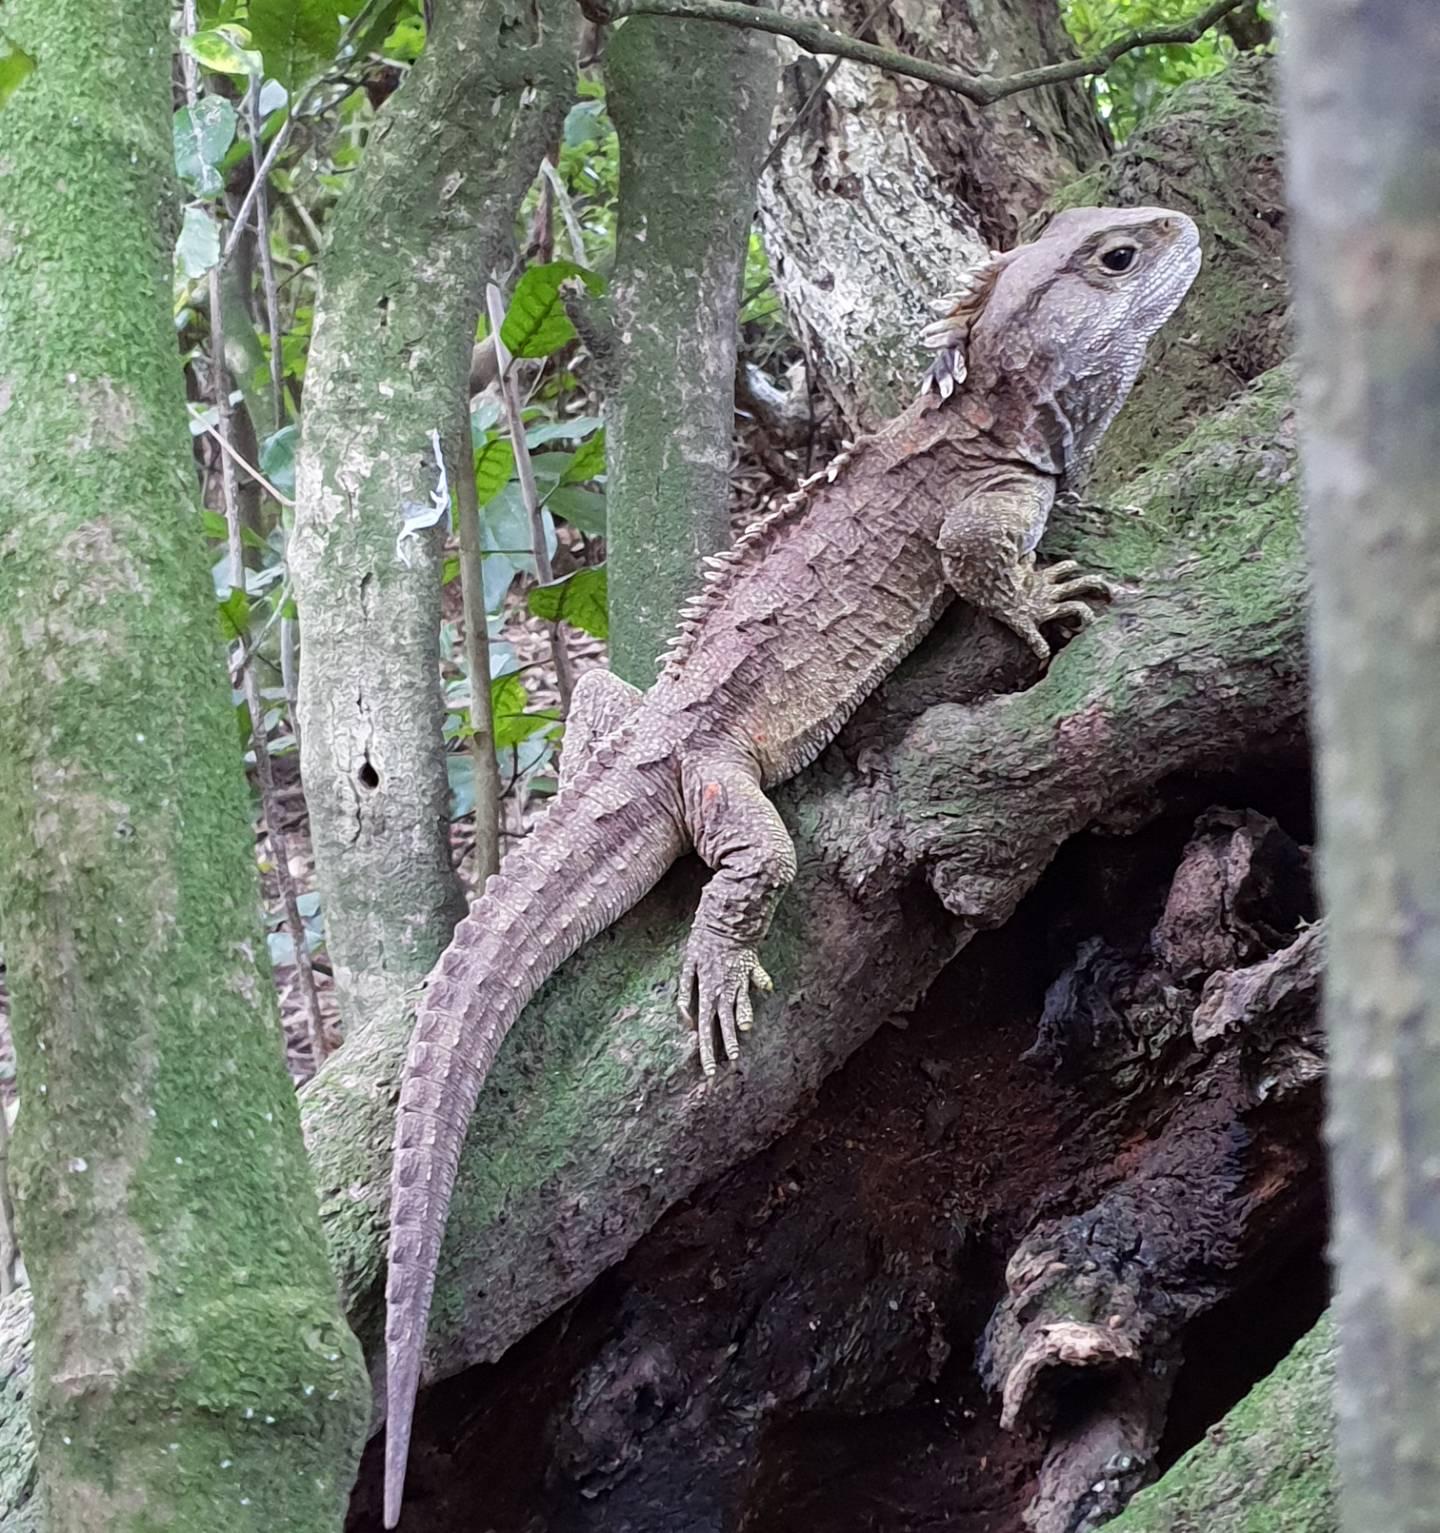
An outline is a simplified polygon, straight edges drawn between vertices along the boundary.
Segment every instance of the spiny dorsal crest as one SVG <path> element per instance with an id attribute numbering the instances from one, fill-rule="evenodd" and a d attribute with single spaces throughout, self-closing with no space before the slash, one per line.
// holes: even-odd
<path id="1" fill-rule="evenodd" d="M 659 657 L 660 679 L 674 675 L 687 658 L 706 615 L 722 602 L 737 569 L 763 556 L 764 548 L 779 527 L 799 514 L 811 500 L 818 485 L 832 483 L 852 456 L 855 444 L 849 441 L 826 466 L 806 479 L 773 510 L 750 524 L 731 548 L 702 559 L 702 587 L 682 608 L 676 633 L 666 651 Z"/>
<path id="2" fill-rule="evenodd" d="M 677 631 L 666 651 L 658 659 L 661 679 L 674 675 L 686 660 L 707 614 L 724 599 L 736 569 L 763 555 L 764 546 L 780 525 L 792 519 L 807 506 L 817 485 L 833 481 L 852 456 L 855 443 L 845 443 L 842 452 L 806 480 L 773 511 L 751 524 L 731 548 L 702 560 L 702 588 L 681 610 Z M 1008 257 L 992 252 L 987 260 L 965 273 L 956 289 L 935 304 L 942 317 L 927 327 L 922 336 L 923 345 L 939 352 L 922 385 L 922 393 L 935 386 L 945 401 L 966 376 L 966 346 L 971 328 L 984 309 Z"/>
<path id="3" fill-rule="evenodd" d="M 933 308 L 942 316 L 924 328 L 921 344 L 938 353 L 925 378 L 921 393 L 937 388 L 942 400 L 948 399 L 958 385 L 964 381 L 967 371 L 966 349 L 971 329 L 983 310 L 1007 261 L 1004 255 L 992 251 L 985 261 L 966 273 L 955 290 L 936 302 Z"/>

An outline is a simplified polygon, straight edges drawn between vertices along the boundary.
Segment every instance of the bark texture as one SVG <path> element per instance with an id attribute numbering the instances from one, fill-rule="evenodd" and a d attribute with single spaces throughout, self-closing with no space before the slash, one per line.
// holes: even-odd
<path id="1" fill-rule="evenodd" d="M 685 599 L 695 588 L 700 559 L 729 545 L 729 490 L 738 304 L 759 166 L 768 138 L 779 67 L 774 41 L 763 34 L 699 22 L 634 17 L 611 34 L 606 50 L 607 101 L 621 144 L 621 180 L 609 343 L 605 347 L 610 664 L 619 676 L 642 689 L 651 685 Z"/>
<path id="2" fill-rule="evenodd" d="M 1342 1525 L 1356 1533 L 1380 1528 L 1408 1533 L 1440 1527 L 1440 1354 L 1434 1344 L 1440 1309 L 1440 941 L 1440 797 L 1434 743 L 1440 732 L 1440 695 L 1434 676 L 1436 584 L 1440 577 L 1440 509 L 1434 491 L 1434 465 L 1440 450 L 1440 101 L 1434 89 L 1440 46 L 1434 8 L 1420 0 L 1387 0 L 1360 13 L 1342 0 L 1317 0 L 1291 17 L 1288 69 L 1291 169 L 1307 415 L 1305 466 L 1311 511 L 1321 872 L 1333 937 L 1326 1012 L 1335 1060 L 1329 1126 L 1335 1184 L 1338 1359 L 1337 1413 Z"/>
<path id="3" fill-rule="evenodd" d="M 358 1347 L 345 1325 L 320 1233 L 265 957 L 246 792 L 218 638 L 170 307 L 174 188 L 170 97 L 171 7 L 163 0 L 20 0 L 6 7 L 5 31 L 38 65 L 0 112 L 0 731 L 0 854 L 5 952 L 22 1093 L 15 1164 L 24 1251 L 36 1306 L 30 1395 L 39 1474 L 15 1414 L 27 1382 L 9 1374 L 0 1465 L 10 1526 L 38 1514 L 49 1532 L 269 1528 L 307 1533 L 339 1526 L 363 1434 L 368 1396 Z M 17 1330 L 25 1298 L 6 1304 L 4 1359 L 23 1370 Z"/>
<path id="4" fill-rule="evenodd" d="M 438 669 L 440 562 L 446 521 L 402 538 L 403 523 L 431 506 L 441 478 L 431 434 L 449 437 L 451 467 L 470 458 L 450 428 L 462 411 L 483 282 L 509 251 L 515 210 L 572 97 L 578 16 L 564 0 L 515 11 L 496 0 L 458 0 L 439 9 L 431 44 L 378 118 L 361 167 L 339 208 L 323 259 L 297 470 L 297 505 L 289 555 L 303 635 L 299 696 L 304 778 L 327 936 L 344 1023 L 352 1032 L 379 1018 L 393 1023 L 446 944 L 465 903 L 450 858 Z"/>
<path id="5" fill-rule="evenodd" d="M 852 427 L 870 428 L 908 403 L 920 364 L 917 337 L 931 316 L 928 305 L 953 287 L 957 270 L 991 249 L 1015 244 L 1021 224 L 1059 186 L 1090 167 L 1105 153 L 1106 139 L 1081 83 L 1011 97 L 984 110 L 944 90 L 845 62 L 821 85 L 825 64 L 783 43 L 787 61 L 778 132 L 805 111 L 761 182 L 760 220 L 777 285 L 795 332 L 805 344 L 816 383 L 823 383 Z M 1071 53 L 1056 7 L 1042 0 L 1013 0 L 984 6 L 871 4 L 866 0 L 803 0 L 796 12 L 889 47 L 1001 75 L 1055 61 Z"/>

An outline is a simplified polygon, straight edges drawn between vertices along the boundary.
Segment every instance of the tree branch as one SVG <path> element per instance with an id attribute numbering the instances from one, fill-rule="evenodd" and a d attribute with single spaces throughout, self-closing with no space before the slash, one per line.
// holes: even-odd
<path id="1" fill-rule="evenodd" d="M 1239 7 L 1243 0 L 1217 0 L 1186 22 L 1129 31 L 1085 58 L 1069 60 L 998 78 L 966 74 L 953 68 L 875 45 L 834 31 L 815 20 L 787 15 L 738 0 L 580 0 L 585 16 L 596 23 L 612 23 L 633 15 L 653 15 L 714 22 L 786 36 L 807 52 L 849 59 L 944 88 L 984 106 L 1014 94 L 1106 72 L 1121 56 L 1142 47 L 1193 43 L 1227 14 Z"/>

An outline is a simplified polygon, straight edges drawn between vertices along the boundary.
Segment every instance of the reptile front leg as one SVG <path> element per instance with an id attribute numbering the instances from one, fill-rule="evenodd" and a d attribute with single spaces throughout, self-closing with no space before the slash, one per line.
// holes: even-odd
<path id="1" fill-rule="evenodd" d="M 1048 665 L 1052 650 L 1040 627 L 1058 619 L 1072 619 L 1082 627 L 1096 616 L 1083 598 L 1111 599 L 1116 592 L 1102 577 L 1083 574 L 1073 560 L 1037 570 L 1034 550 L 1043 532 L 1054 498 L 1053 480 L 1037 476 L 1000 489 L 973 494 L 946 517 L 938 540 L 946 579 L 958 596 L 1004 623 L 1026 643 L 1043 665 Z"/>
<path id="2" fill-rule="evenodd" d="M 794 877 L 797 862 L 793 843 L 778 813 L 762 791 L 757 766 L 737 753 L 705 756 L 686 763 L 681 776 L 685 816 L 698 854 L 714 872 L 702 895 L 681 971 L 678 1001 L 682 1019 L 697 1028 L 701 1066 L 708 1077 L 716 1071 L 715 1035 L 718 1026 L 723 1057 L 737 1058 L 739 1033 L 749 1030 L 753 1019 L 750 987 L 770 991 L 772 982 L 759 962 L 757 947 L 768 929 L 778 896 Z"/>

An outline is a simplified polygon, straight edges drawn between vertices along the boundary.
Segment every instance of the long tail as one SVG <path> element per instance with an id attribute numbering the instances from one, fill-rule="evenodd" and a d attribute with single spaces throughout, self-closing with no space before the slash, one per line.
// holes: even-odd
<path id="1" fill-rule="evenodd" d="M 425 1335 L 446 1217 L 464 1138 L 478 1094 L 509 1029 L 531 997 L 568 956 L 640 900 L 686 847 L 667 797 L 665 773 L 611 760 L 605 772 L 584 771 L 488 884 L 432 972 L 417 1014 L 401 1086 L 393 1159 L 386 1301 L 387 1407 L 384 1526 L 392 1529 L 398 1521 Z"/>

